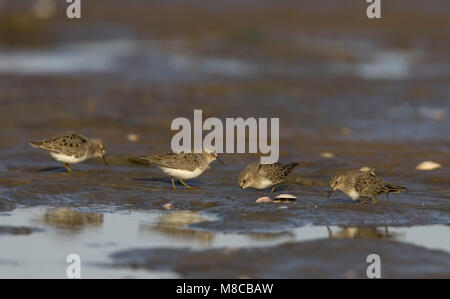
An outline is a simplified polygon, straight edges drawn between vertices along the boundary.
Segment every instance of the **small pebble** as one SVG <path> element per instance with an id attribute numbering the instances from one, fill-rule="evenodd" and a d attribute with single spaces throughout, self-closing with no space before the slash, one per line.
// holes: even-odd
<path id="1" fill-rule="evenodd" d="M 340 133 L 345 136 L 347 136 L 351 135 L 352 131 L 350 128 L 346 127 L 342 128 L 341 127 Z"/>
<path id="2" fill-rule="evenodd" d="M 170 203 L 166 203 L 168 204 L 163 205 L 164 208 L 170 210 L 171 209 L 173 205 Z"/>
<path id="3" fill-rule="evenodd" d="M 442 165 L 436 162 L 430 161 L 426 161 L 422 162 L 416 166 L 416 170 L 432 170 L 437 169 L 442 167 Z"/>
<path id="4" fill-rule="evenodd" d="M 32 11 L 35 16 L 42 19 L 46 19 L 51 18 L 55 14 L 57 10 L 57 6 L 56 1 L 52 0 L 37 0 L 32 8 Z"/>
<path id="5" fill-rule="evenodd" d="M 347 269 L 349 270 L 345 270 L 344 273 L 345 278 L 350 279 L 355 278 L 356 276 L 356 272 L 353 270 Z"/>
<path id="6" fill-rule="evenodd" d="M 265 196 L 266 197 L 261 197 L 256 200 L 256 203 L 263 203 L 272 202 L 272 201 L 269 197 Z"/>
<path id="7" fill-rule="evenodd" d="M 320 155 L 321 158 L 334 158 L 335 156 L 333 153 L 329 152 L 322 152 Z"/>
<path id="8" fill-rule="evenodd" d="M 375 170 L 374 168 L 366 167 L 368 166 L 360 168 L 360 171 L 366 172 L 370 172 L 371 174 L 375 175 Z"/>
<path id="9" fill-rule="evenodd" d="M 279 206 L 278 209 L 286 209 L 289 207 L 285 206 Z"/>

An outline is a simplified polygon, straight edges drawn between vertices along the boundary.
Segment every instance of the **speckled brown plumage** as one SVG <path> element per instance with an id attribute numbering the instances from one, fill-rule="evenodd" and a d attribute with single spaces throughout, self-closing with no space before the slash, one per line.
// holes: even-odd
<path id="1" fill-rule="evenodd" d="M 298 167 L 298 163 L 284 164 L 279 163 L 276 163 L 272 164 L 259 164 L 259 168 L 258 171 L 259 175 L 267 178 L 273 182 L 275 184 L 277 184 L 283 181 L 293 170 L 297 165 Z"/>
<path id="2" fill-rule="evenodd" d="M 105 150 L 104 145 L 100 139 L 93 138 L 91 139 L 77 133 L 63 133 L 52 138 L 38 141 L 31 141 L 30 145 L 36 148 L 40 148 L 48 151 L 53 158 L 62 163 L 68 172 L 72 172 L 68 164 L 78 163 L 90 158 L 102 157 L 106 165 Z"/>
<path id="3" fill-rule="evenodd" d="M 378 195 L 392 193 L 399 193 L 407 190 L 407 188 L 387 183 L 381 178 L 376 175 L 373 169 L 365 167 L 357 170 L 348 171 L 334 176 L 330 181 L 330 195 L 333 190 L 340 190 L 356 201 L 360 197 L 364 197 L 369 199 L 374 198 L 378 199 Z"/>
<path id="4" fill-rule="evenodd" d="M 203 153 L 178 153 L 180 154 L 172 153 L 165 153 L 162 154 L 143 156 L 141 158 L 159 167 L 163 167 L 193 171 L 197 168 L 201 167 L 205 167 L 209 164 L 203 157 Z"/>
<path id="5" fill-rule="evenodd" d="M 140 158 L 158 167 L 165 173 L 171 176 L 173 189 L 176 189 L 174 181 L 176 177 L 179 181 L 189 189 L 193 188 L 183 181 L 183 179 L 191 179 L 197 177 L 202 174 L 205 170 L 209 169 L 209 164 L 216 160 L 221 161 L 214 149 L 204 149 L 202 153 L 168 153 L 143 156 Z"/>
<path id="6" fill-rule="evenodd" d="M 88 150 L 88 138 L 80 134 L 74 133 L 63 133 L 65 134 L 60 134 L 52 138 L 39 141 L 33 141 L 29 143 L 34 147 L 41 148 L 54 153 L 61 154 L 78 158 L 82 157 L 87 154 Z"/>
<path id="7" fill-rule="evenodd" d="M 238 180 L 239 184 L 241 188 L 245 188 L 250 187 L 258 189 L 265 189 L 276 185 L 282 182 L 292 171 L 299 163 L 283 164 L 279 163 L 267 164 L 262 164 L 261 165 L 259 161 L 255 161 L 247 166 L 240 174 Z"/>

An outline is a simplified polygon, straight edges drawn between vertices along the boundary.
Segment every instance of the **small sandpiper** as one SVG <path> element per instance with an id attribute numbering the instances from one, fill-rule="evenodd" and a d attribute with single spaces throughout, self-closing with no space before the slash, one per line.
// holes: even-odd
<path id="1" fill-rule="evenodd" d="M 262 164 L 261 165 L 259 161 L 255 161 L 247 166 L 239 175 L 238 181 L 241 189 L 246 189 L 244 188 L 250 187 L 261 190 L 272 187 L 271 192 L 274 192 L 276 185 L 282 182 L 293 170 L 300 163 L 293 163 L 284 165 L 280 163 L 266 164 Z"/>
<path id="2" fill-rule="evenodd" d="M 378 200 L 378 195 L 384 194 L 406 192 L 407 188 L 386 183 L 386 182 L 375 174 L 374 169 L 366 167 L 360 168 L 362 169 L 344 172 L 333 177 L 330 181 L 330 189 L 328 195 L 328 199 L 334 190 L 340 190 L 354 200 L 356 200 L 362 197 L 366 199 L 359 202 L 359 204 L 370 202 L 372 198 L 376 199 L 370 203 L 375 204 Z"/>
<path id="3" fill-rule="evenodd" d="M 215 150 L 211 149 L 203 149 L 203 153 L 169 153 L 143 156 L 140 158 L 158 167 L 165 173 L 171 176 L 173 189 L 176 190 L 174 179 L 179 179 L 180 182 L 190 190 L 190 189 L 194 188 L 183 181 L 186 179 L 192 179 L 197 177 L 202 174 L 205 170 L 209 169 L 209 164 L 216 160 L 224 164 L 219 158 Z"/>
<path id="4" fill-rule="evenodd" d="M 75 164 L 90 158 L 102 157 L 105 164 L 106 164 L 105 153 L 106 153 L 104 145 L 100 139 L 93 138 L 91 139 L 77 133 L 63 133 L 49 139 L 38 141 L 31 141 L 29 144 L 34 147 L 43 149 L 48 151 L 55 160 L 62 162 L 68 173 L 72 171 L 71 170 L 68 164 Z"/>

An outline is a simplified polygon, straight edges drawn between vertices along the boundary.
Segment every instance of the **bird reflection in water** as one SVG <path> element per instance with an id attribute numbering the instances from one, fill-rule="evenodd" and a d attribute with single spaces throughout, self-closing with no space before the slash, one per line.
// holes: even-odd
<path id="1" fill-rule="evenodd" d="M 47 211 L 42 217 L 41 221 L 53 227 L 73 231 L 78 231 L 83 228 L 87 226 L 101 226 L 103 223 L 103 214 L 82 212 L 66 208 L 58 208 Z"/>
<path id="2" fill-rule="evenodd" d="M 155 231 L 174 238 L 186 240 L 191 240 L 198 241 L 207 245 L 212 243 L 215 237 L 214 233 L 196 230 L 188 227 L 189 225 L 211 220 L 197 212 L 187 211 L 175 211 L 162 215 L 157 223 L 153 225 L 141 225 L 139 230 L 143 231 L 148 230 Z"/>
<path id="3" fill-rule="evenodd" d="M 263 233 L 249 234 L 247 237 L 252 240 L 257 241 L 265 242 L 266 241 L 274 241 L 276 240 L 286 238 L 284 239 L 295 238 L 295 236 L 293 233 L 289 232 L 280 232 L 278 233 Z"/>
<path id="4" fill-rule="evenodd" d="M 340 231 L 334 232 L 327 226 L 328 233 L 329 235 L 329 239 L 344 239 L 348 238 L 349 239 L 353 238 L 374 239 L 392 239 L 398 236 L 397 234 L 388 231 L 388 227 L 381 228 L 377 227 L 348 227 L 346 226 L 340 227 Z"/>

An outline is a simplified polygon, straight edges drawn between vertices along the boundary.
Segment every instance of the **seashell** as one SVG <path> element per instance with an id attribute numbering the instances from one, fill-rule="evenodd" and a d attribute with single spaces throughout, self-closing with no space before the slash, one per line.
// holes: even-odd
<path id="1" fill-rule="evenodd" d="M 322 152 L 320 155 L 321 158 L 334 158 L 335 156 L 333 153 L 329 152 Z"/>
<path id="2" fill-rule="evenodd" d="M 269 197 L 265 196 L 266 197 L 261 197 L 256 200 L 256 203 L 263 203 L 272 202 L 272 201 Z"/>
<path id="3" fill-rule="evenodd" d="M 166 203 L 168 204 L 163 205 L 164 208 L 169 210 L 170 209 L 171 209 L 173 205 L 170 203 Z"/>
<path id="4" fill-rule="evenodd" d="M 281 194 L 277 196 L 276 196 L 274 200 L 274 202 L 292 202 L 297 200 L 298 199 L 294 196 L 289 194 Z"/>
<path id="5" fill-rule="evenodd" d="M 375 170 L 374 168 L 366 167 L 368 166 L 360 168 L 360 171 L 367 172 L 369 172 L 373 175 L 375 175 Z"/>
<path id="6" fill-rule="evenodd" d="M 416 170 L 432 170 L 443 167 L 442 166 L 442 165 L 436 162 L 430 161 L 425 161 L 423 162 L 422 162 L 416 166 Z"/>

